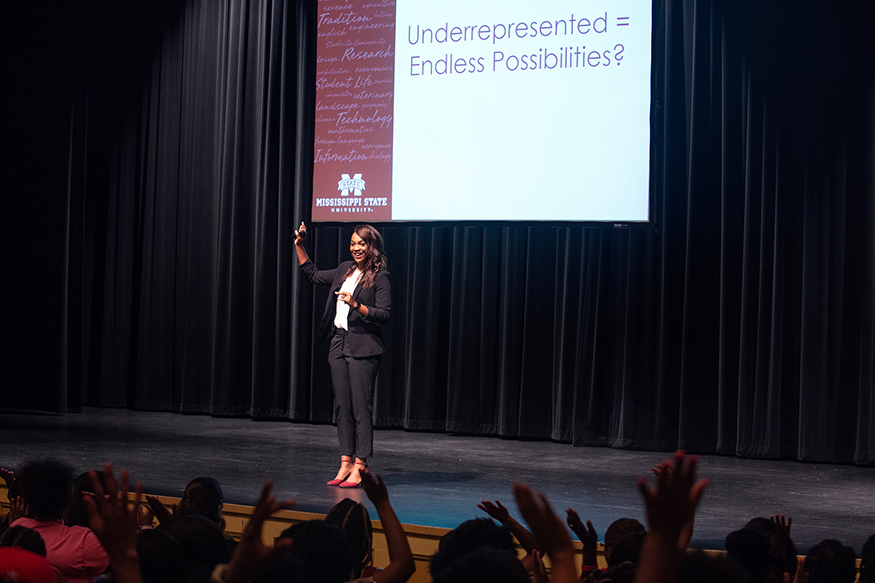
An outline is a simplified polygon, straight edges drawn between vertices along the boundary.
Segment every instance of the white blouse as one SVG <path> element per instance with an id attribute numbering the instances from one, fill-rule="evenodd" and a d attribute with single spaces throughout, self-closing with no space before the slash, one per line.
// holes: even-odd
<path id="1" fill-rule="evenodd" d="M 349 304 L 339 299 L 337 299 L 336 312 L 334 323 L 335 327 L 349 331 L 348 320 L 348 316 L 350 308 Z M 340 288 L 340 292 L 345 292 L 352 295 L 363 275 L 363 273 L 360 269 L 356 269 L 344 282 Z"/>

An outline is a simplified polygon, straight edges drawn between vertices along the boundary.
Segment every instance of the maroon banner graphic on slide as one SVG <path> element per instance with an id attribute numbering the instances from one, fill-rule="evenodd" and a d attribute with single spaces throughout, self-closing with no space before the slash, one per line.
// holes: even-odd
<path id="1" fill-rule="evenodd" d="M 395 14 L 395 0 L 318 0 L 318 48 L 314 161 L 314 188 L 312 221 L 357 221 L 370 222 L 391 220 L 391 212 Z"/>

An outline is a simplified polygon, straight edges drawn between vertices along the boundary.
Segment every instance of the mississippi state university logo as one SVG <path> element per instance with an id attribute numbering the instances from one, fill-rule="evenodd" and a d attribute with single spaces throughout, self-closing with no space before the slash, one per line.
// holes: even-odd
<path id="1" fill-rule="evenodd" d="M 361 178 L 363 174 L 359 173 L 350 178 L 350 174 L 341 174 L 342 178 L 338 183 L 338 190 L 342 191 L 340 196 L 348 196 L 351 190 L 354 196 L 362 196 L 362 190 L 365 190 L 365 181 Z"/>

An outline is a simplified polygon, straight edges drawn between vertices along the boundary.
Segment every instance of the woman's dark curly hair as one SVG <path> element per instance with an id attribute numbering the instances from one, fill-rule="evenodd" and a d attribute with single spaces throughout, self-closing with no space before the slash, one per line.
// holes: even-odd
<path id="1" fill-rule="evenodd" d="M 60 460 L 52 458 L 42 460 L 26 462 L 17 475 L 17 481 L 22 496 L 32 516 L 39 521 L 53 521 L 62 519 L 71 500 L 74 471 L 71 466 Z"/>

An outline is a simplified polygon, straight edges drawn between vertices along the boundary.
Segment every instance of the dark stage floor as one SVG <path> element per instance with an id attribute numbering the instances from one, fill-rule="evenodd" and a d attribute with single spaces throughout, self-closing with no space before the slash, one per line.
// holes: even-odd
<path id="1" fill-rule="evenodd" d="M 51 456 L 63 458 L 80 471 L 100 467 L 107 461 L 129 469 L 134 478 L 142 480 L 149 493 L 178 496 L 191 478 L 207 474 L 219 479 L 229 503 L 252 504 L 265 477 L 274 479 L 278 497 L 296 499 L 296 510 L 324 513 L 342 496 L 362 497 L 362 492 L 325 487 L 325 481 L 333 477 L 337 462 L 335 430 L 332 426 L 88 408 L 82 414 L 50 415 L 0 414 L 0 466 L 14 468 L 27 459 Z M 584 520 L 590 518 L 601 536 L 608 523 L 621 516 L 644 518 L 634 478 L 649 475 L 649 467 L 669 454 L 571 446 L 563 444 L 386 430 L 376 432 L 372 470 L 381 474 L 389 487 L 394 507 L 403 523 L 452 528 L 468 518 L 485 515 L 475 507 L 481 499 L 498 499 L 512 508 L 511 484 L 520 480 L 547 494 L 555 509 L 575 508 Z M 707 548 L 721 548 L 725 534 L 742 526 L 751 517 L 782 513 L 793 517 L 792 535 L 801 553 L 824 538 L 836 538 L 859 551 L 867 537 L 875 531 L 875 516 L 873 468 L 702 456 L 699 474 L 712 480 L 697 516 L 694 544 Z"/>

